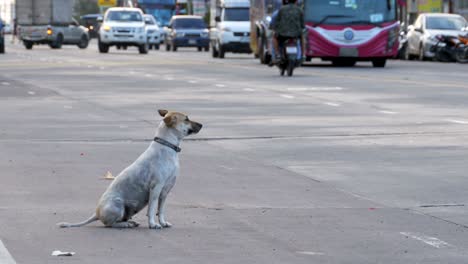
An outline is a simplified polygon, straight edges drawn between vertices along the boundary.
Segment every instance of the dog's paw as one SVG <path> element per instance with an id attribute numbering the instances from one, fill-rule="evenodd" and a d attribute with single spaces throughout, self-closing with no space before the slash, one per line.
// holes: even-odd
<path id="1" fill-rule="evenodd" d="M 149 227 L 151 229 L 162 229 L 162 226 L 159 224 L 150 224 Z"/>
<path id="2" fill-rule="evenodd" d="M 167 222 L 160 222 L 161 226 L 164 228 L 168 228 L 172 227 L 172 224 L 166 221 Z"/>
<path id="3" fill-rule="evenodd" d="M 130 220 L 127 222 L 133 227 L 138 227 L 140 224 L 134 221 Z"/>

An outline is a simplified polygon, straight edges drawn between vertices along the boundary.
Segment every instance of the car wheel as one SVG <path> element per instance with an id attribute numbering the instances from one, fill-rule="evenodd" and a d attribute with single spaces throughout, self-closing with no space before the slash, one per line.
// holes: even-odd
<path id="1" fill-rule="evenodd" d="M 153 45 L 148 45 L 148 49 L 151 50 L 153 49 Z"/>
<path id="2" fill-rule="evenodd" d="M 166 44 L 166 51 L 170 51 L 171 50 L 171 46 L 168 44 Z"/>
<path id="3" fill-rule="evenodd" d="M 146 43 L 139 46 L 139 53 L 142 54 L 147 54 L 149 49 L 148 44 L 149 43 Z"/>
<path id="4" fill-rule="evenodd" d="M 107 44 L 103 43 L 102 42 L 98 40 L 98 48 L 100 53 L 108 53 L 109 49 L 109 46 Z"/>
<path id="5" fill-rule="evenodd" d="M 207 45 L 204 49 L 205 52 L 208 52 L 210 47 L 208 46 Z"/>
<path id="6" fill-rule="evenodd" d="M 53 49 L 60 49 L 62 47 L 63 41 L 63 36 L 62 34 L 58 34 L 56 40 L 48 45 Z"/>
<path id="7" fill-rule="evenodd" d="M 177 46 L 175 45 L 172 46 L 172 51 L 175 52 L 177 51 Z"/>
<path id="8" fill-rule="evenodd" d="M 23 41 L 23 43 L 25 47 L 25 48 L 29 50 L 33 48 L 33 43 L 29 41 Z"/>
<path id="9" fill-rule="evenodd" d="M 1 54 L 5 53 L 5 46 L 3 41 L 0 45 L 0 52 Z"/>
<path id="10" fill-rule="evenodd" d="M 159 50 L 160 49 L 160 45 L 159 44 L 155 44 L 157 45 L 154 45 L 155 50 Z"/>
<path id="11" fill-rule="evenodd" d="M 80 49 L 84 49 L 87 48 L 87 47 L 89 43 L 88 37 L 85 35 L 84 34 L 81 38 L 79 43 L 78 46 Z"/>
<path id="12" fill-rule="evenodd" d="M 202 51 L 202 47 L 197 47 L 197 49 L 200 53 Z"/>

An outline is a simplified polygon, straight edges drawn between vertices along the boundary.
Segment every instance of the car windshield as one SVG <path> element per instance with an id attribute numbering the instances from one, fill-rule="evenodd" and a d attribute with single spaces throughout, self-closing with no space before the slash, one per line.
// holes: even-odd
<path id="1" fill-rule="evenodd" d="M 226 8 L 224 11 L 224 21 L 249 21 L 249 9 L 247 8 Z"/>
<path id="2" fill-rule="evenodd" d="M 207 27 L 202 19 L 193 18 L 185 18 L 183 19 L 175 19 L 173 23 L 174 28 L 178 28 L 197 29 L 202 29 Z"/>
<path id="3" fill-rule="evenodd" d="M 325 24 L 343 24 L 347 25 L 354 24 L 376 24 L 384 22 L 392 21 L 396 19 L 396 5 L 395 0 L 304 0 L 304 18 L 306 22 L 309 22 Z"/>
<path id="4" fill-rule="evenodd" d="M 106 21 L 128 22 L 139 22 L 144 21 L 140 12 L 132 11 L 110 11 L 106 17 Z"/>
<path id="5" fill-rule="evenodd" d="M 145 24 L 150 25 L 155 25 L 156 23 L 155 19 L 151 16 L 145 16 Z"/>
<path id="6" fill-rule="evenodd" d="M 460 30 L 466 26 L 466 21 L 461 17 L 427 17 L 426 20 L 426 27 L 427 29 L 448 30 Z"/>

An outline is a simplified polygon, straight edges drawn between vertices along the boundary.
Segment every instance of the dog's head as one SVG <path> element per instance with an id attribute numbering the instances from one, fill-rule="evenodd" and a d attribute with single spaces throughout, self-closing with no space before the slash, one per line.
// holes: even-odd
<path id="1" fill-rule="evenodd" d="M 158 110 L 159 114 L 163 117 L 164 124 L 169 128 L 173 129 L 179 133 L 183 137 L 190 135 L 198 133 L 202 129 L 202 124 L 189 120 L 188 116 L 182 113 L 178 112 L 170 112 L 166 110 Z"/>

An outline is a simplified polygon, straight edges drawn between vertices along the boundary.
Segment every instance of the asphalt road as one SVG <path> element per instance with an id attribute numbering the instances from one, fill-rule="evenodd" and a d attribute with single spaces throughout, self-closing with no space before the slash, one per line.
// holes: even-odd
<path id="1" fill-rule="evenodd" d="M 38 46 L 29 51 L 18 45 L 8 45 L 6 54 L 0 57 L 0 263 L 8 263 L 9 253 L 17 263 L 331 263 L 457 263 L 468 263 L 468 162 L 468 86 L 466 80 L 467 65 L 416 61 L 389 61 L 385 69 L 373 68 L 370 63 L 360 63 L 354 68 L 334 68 L 317 60 L 297 70 L 292 78 L 280 77 L 277 69 L 260 65 L 252 56 L 227 54 L 226 60 L 212 59 L 210 53 L 181 48 L 178 52 L 152 51 L 147 55 L 139 55 L 136 49 L 99 54 L 94 41 L 87 50 L 68 45 L 60 50 L 52 50 L 45 46 Z M 59 229 L 55 224 L 62 221 L 79 221 L 91 215 L 98 199 L 110 182 L 101 178 L 109 171 L 116 175 L 146 149 L 160 120 L 158 108 L 182 111 L 205 125 L 199 134 L 186 140 L 181 147 L 181 175 L 168 199 L 168 220 L 174 224 L 174 228 L 149 231 L 144 210 L 135 217 L 141 227 L 128 230 L 109 229 L 97 222 L 81 228 Z M 53 250 L 77 252 L 73 257 L 52 257 Z"/>

